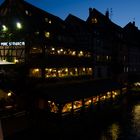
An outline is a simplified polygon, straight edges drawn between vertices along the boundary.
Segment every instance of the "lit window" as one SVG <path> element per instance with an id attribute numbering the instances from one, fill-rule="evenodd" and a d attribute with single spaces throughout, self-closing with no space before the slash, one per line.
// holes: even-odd
<path id="1" fill-rule="evenodd" d="M 8 97 L 12 96 L 12 94 L 13 93 L 9 92 L 7 94 Z"/>
<path id="2" fill-rule="evenodd" d="M 82 101 L 80 100 L 78 101 L 74 101 L 73 104 L 73 109 L 76 110 L 82 107 Z"/>
<path id="3" fill-rule="evenodd" d="M 56 49 L 54 48 L 50 49 L 53 51 Z"/>
<path id="4" fill-rule="evenodd" d="M 50 37 L 50 32 L 45 32 L 45 37 L 48 38 Z"/>
<path id="5" fill-rule="evenodd" d="M 19 61 L 20 60 L 16 59 L 15 58 L 14 63 L 18 63 Z"/>
<path id="6" fill-rule="evenodd" d="M 49 109 L 50 107 L 50 112 L 57 113 L 58 112 L 58 108 L 56 104 L 53 102 L 52 101 L 48 101 Z"/>
<path id="7" fill-rule="evenodd" d="M 126 66 L 126 72 L 130 71 L 129 70 L 128 66 L 127 68 Z"/>
<path id="8" fill-rule="evenodd" d="M 53 23 L 51 22 L 53 21 L 49 20 L 49 24 Z"/>
<path id="9" fill-rule="evenodd" d="M 76 55 L 76 51 L 73 51 L 72 54 L 74 57 Z"/>
<path id="10" fill-rule="evenodd" d="M 35 53 L 33 54 L 38 53 L 42 53 L 42 48 L 40 47 L 41 48 L 37 47 L 32 47 L 30 51 L 31 54 Z"/>
<path id="11" fill-rule="evenodd" d="M 106 56 L 107 61 L 109 58 L 109 56 Z"/>
<path id="12" fill-rule="evenodd" d="M 2 31 L 4 31 L 4 32 L 8 30 L 8 28 L 4 25 L 2 25 Z"/>
<path id="13" fill-rule="evenodd" d="M 61 52 L 63 52 L 63 49 L 60 49 Z"/>
<path id="14" fill-rule="evenodd" d="M 86 68 L 87 70 L 86 69 L 87 75 L 92 75 L 93 73 L 92 68 Z"/>
<path id="15" fill-rule="evenodd" d="M 36 68 L 34 69 L 30 69 L 30 77 L 41 77 L 41 69 Z"/>
<path id="16" fill-rule="evenodd" d="M 69 103 L 65 104 L 62 110 L 62 113 L 69 112 L 71 112 L 72 108 L 72 103 Z"/>
<path id="17" fill-rule="evenodd" d="M 29 13 L 28 10 L 25 10 L 26 15 L 30 14 Z"/>
<path id="18" fill-rule="evenodd" d="M 35 34 L 38 35 L 39 35 L 39 31 L 36 31 Z"/>
<path id="19" fill-rule="evenodd" d="M 49 21 L 48 18 L 45 18 L 45 21 L 48 22 Z"/>
<path id="20" fill-rule="evenodd" d="M 56 68 L 45 68 L 45 76 L 46 78 L 51 77 L 56 77 L 57 76 L 57 72 Z"/>
<path id="21" fill-rule="evenodd" d="M 18 29 L 21 29 L 22 28 L 22 24 L 19 22 L 17 22 L 16 25 Z"/>
<path id="22" fill-rule="evenodd" d="M 92 102 L 92 99 L 90 98 L 86 99 L 84 101 L 86 107 L 90 106 Z"/>
<path id="23" fill-rule="evenodd" d="M 46 17 L 45 20 L 47 23 L 51 24 L 53 22 Z"/>
<path id="24" fill-rule="evenodd" d="M 83 56 L 84 55 L 83 51 L 80 51 L 78 55 L 79 56 Z"/>
<path id="25" fill-rule="evenodd" d="M 91 21 L 93 23 L 97 23 L 97 21 L 98 23 L 97 18 L 92 18 Z"/>

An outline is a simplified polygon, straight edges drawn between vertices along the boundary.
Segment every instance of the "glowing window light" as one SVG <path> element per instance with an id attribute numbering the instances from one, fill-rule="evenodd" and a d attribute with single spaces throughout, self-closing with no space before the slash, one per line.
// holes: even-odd
<path id="1" fill-rule="evenodd" d="M 63 52 L 63 49 L 60 49 L 61 52 Z"/>
<path id="2" fill-rule="evenodd" d="M 48 103 L 51 103 L 51 101 L 48 101 Z"/>
<path id="3" fill-rule="evenodd" d="M 58 52 L 58 54 L 62 53 L 59 51 L 61 50 L 56 51 Z"/>
<path id="4" fill-rule="evenodd" d="M 109 56 L 106 56 L 107 61 L 109 58 Z"/>
<path id="5" fill-rule="evenodd" d="M 115 95 L 112 95 L 113 98 L 115 98 Z"/>
<path id="6" fill-rule="evenodd" d="M 7 94 L 8 97 L 12 96 L 12 93 L 10 92 L 8 93 Z"/>
<path id="7" fill-rule="evenodd" d="M 78 71 L 76 67 L 75 69 L 76 73 Z"/>
<path id="8" fill-rule="evenodd" d="M 68 68 L 67 69 L 66 67 L 65 72 L 68 72 Z"/>
<path id="9" fill-rule="evenodd" d="M 28 10 L 25 10 L 26 15 L 30 15 L 29 14 Z"/>
<path id="10" fill-rule="evenodd" d="M 22 28 L 22 24 L 19 22 L 17 22 L 16 25 L 18 29 L 21 29 Z"/>
<path id="11" fill-rule="evenodd" d="M 73 104 L 73 109 L 77 109 L 82 107 L 82 101 L 80 100 L 78 101 L 74 101 Z"/>
<path id="12" fill-rule="evenodd" d="M 38 69 L 34 69 L 34 72 L 38 72 L 40 70 Z"/>
<path id="13" fill-rule="evenodd" d="M 14 63 L 18 63 L 20 61 L 16 59 L 15 58 Z"/>
<path id="14" fill-rule="evenodd" d="M 89 68 L 89 71 L 92 71 L 92 68 Z"/>
<path id="15" fill-rule="evenodd" d="M 140 82 L 137 82 L 133 84 L 136 86 L 140 86 Z"/>
<path id="16" fill-rule="evenodd" d="M 87 69 L 83 68 L 83 72 L 87 71 L 85 70 Z"/>
<path id="17" fill-rule="evenodd" d="M 110 95 L 111 93 L 112 92 L 107 92 L 107 95 Z"/>
<path id="18" fill-rule="evenodd" d="M 73 56 L 76 55 L 76 51 L 73 51 L 72 54 Z"/>
<path id="19" fill-rule="evenodd" d="M 45 37 L 48 38 L 50 37 L 50 32 L 45 32 Z"/>
<path id="20" fill-rule="evenodd" d="M 51 48 L 52 51 L 56 50 L 54 49 L 56 48 Z"/>
<path id="21" fill-rule="evenodd" d="M 6 62 L 6 60 L 4 59 L 1 61 Z"/>
<path id="22" fill-rule="evenodd" d="M 62 110 L 62 113 L 69 112 L 72 110 L 72 103 L 68 103 L 66 104 L 65 104 Z"/>
<path id="23" fill-rule="evenodd" d="M 83 56 L 83 51 L 80 51 L 79 56 Z"/>
<path id="24" fill-rule="evenodd" d="M 85 102 L 84 102 L 86 106 L 87 106 L 91 105 L 92 101 L 91 99 L 86 99 Z"/>
<path id="25" fill-rule="evenodd" d="M 9 29 L 5 26 L 7 25 L 2 25 L 2 31 L 4 31 L 4 32 L 8 30 Z"/>
<path id="26" fill-rule="evenodd" d="M 97 23 L 98 22 L 97 18 L 92 18 L 91 21 L 93 23 Z"/>
<path id="27" fill-rule="evenodd" d="M 50 108 L 50 112 L 57 113 L 58 112 L 58 108 L 56 104 L 53 102 L 48 102 L 48 104 Z"/>

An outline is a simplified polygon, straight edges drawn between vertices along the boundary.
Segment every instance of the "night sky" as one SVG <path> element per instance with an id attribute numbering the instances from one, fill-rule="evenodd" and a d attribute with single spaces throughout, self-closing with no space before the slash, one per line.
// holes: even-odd
<path id="1" fill-rule="evenodd" d="M 88 16 L 88 11 L 89 7 L 94 8 L 95 8 L 104 14 L 107 9 L 109 9 L 110 13 L 111 13 L 112 10 L 111 19 L 114 23 L 115 23 L 123 27 L 129 22 L 133 22 L 134 21 L 136 22 L 136 26 L 140 29 L 140 0 L 25 0 L 28 2 L 40 8 L 45 10 L 50 13 L 59 17 L 63 19 L 65 19 L 68 15 L 70 13 L 84 20 L 86 20 Z M 4 0 L 0 0 L 1 3 Z"/>

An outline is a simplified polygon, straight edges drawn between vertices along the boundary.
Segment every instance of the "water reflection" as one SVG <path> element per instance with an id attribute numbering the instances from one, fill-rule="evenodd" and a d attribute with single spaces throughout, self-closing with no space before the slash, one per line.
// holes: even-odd
<path id="1" fill-rule="evenodd" d="M 110 125 L 105 132 L 102 132 L 101 136 L 101 140 L 117 140 L 119 135 L 120 135 L 120 127 L 118 123 L 113 123 L 112 125 L 111 123 L 111 127 Z"/>
<path id="2" fill-rule="evenodd" d="M 101 135 L 99 139 L 100 140 L 139 140 L 140 138 L 140 102 L 138 102 L 134 104 L 129 106 L 128 107 L 125 111 L 121 113 L 121 115 L 119 119 L 115 120 L 115 122 L 113 122 L 105 128 L 102 130 Z"/>
<path id="3" fill-rule="evenodd" d="M 83 120 L 79 121 L 79 123 L 76 123 L 77 121 L 71 124 L 70 122 L 70 127 L 67 127 L 67 125 L 60 125 L 56 131 L 54 130 L 56 129 L 52 129 L 52 131 L 48 131 L 51 129 L 49 128 L 44 132 L 39 134 L 38 132 L 35 133 L 34 131 L 31 133 L 28 132 L 24 137 L 23 133 L 21 138 L 17 137 L 17 139 L 14 136 L 14 139 L 10 139 L 10 140 L 34 139 L 34 140 L 38 139 L 42 140 L 47 139 L 51 137 L 51 139 L 56 139 L 56 135 L 58 140 L 64 140 L 68 139 L 73 140 L 99 140 L 140 140 L 140 101 L 138 102 L 130 103 L 125 107 L 123 109 L 117 116 L 113 116 L 112 114 L 111 118 L 106 119 L 105 116 L 102 117 L 95 121 L 92 115 L 92 118 L 91 116 Z"/>

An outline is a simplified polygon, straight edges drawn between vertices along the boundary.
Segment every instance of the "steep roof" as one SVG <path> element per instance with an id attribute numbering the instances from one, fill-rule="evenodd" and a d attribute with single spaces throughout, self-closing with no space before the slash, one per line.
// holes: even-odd
<path id="1" fill-rule="evenodd" d="M 75 15 L 70 14 L 66 17 L 65 21 L 68 22 L 72 20 L 73 21 L 78 23 L 85 24 L 85 21 L 81 19 L 80 18 L 75 16 Z"/>
<path id="2" fill-rule="evenodd" d="M 37 17 L 44 16 L 48 15 L 47 16 L 55 18 L 61 20 L 60 18 L 43 10 L 23 0 L 5 0 L 0 6 L 0 15 L 1 17 L 5 16 L 3 17 L 8 16 L 14 16 L 18 17 L 23 16 L 21 17 L 29 15 L 30 16 L 35 16 Z"/>
<path id="3" fill-rule="evenodd" d="M 92 19 L 95 18 L 97 19 L 98 24 L 97 25 L 101 27 L 105 27 L 103 26 L 108 27 L 119 29 L 122 29 L 120 26 L 111 21 L 110 17 L 109 19 L 109 14 L 107 11 L 105 15 L 98 11 L 97 9 L 93 8 L 94 9 L 90 8 L 89 9 L 89 15 L 86 21 L 87 23 L 91 23 Z"/>
<path id="4" fill-rule="evenodd" d="M 86 22 L 83 20 L 71 14 L 69 14 L 65 20 L 65 22 L 68 26 L 68 28 L 74 28 L 72 29 L 79 31 L 77 32 L 81 31 L 86 30 Z"/>
<path id="5" fill-rule="evenodd" d="M 54 26 L 55 28 L 55 30 L 62 30 L 62 29 L 64 26 L 64 21 L 58 17 L 43 10 L 23 0 L 5 0 L 0 6 L 0 25 L 6 24 L 9 28 L 10 30 L 14 30 L 15 26 L 15 22 L 20 22 L 23 24 L 24 28 L 23 32 L 24 31 L 30 32 L 37 32 L 38 30 L 42 31 L 47 28 L 47 30 L 49 25 L 49 27 Z M 48 23 L 51 22 L 51 24 Z"/>
<path id="6" fill-rule="evenodd" d="M 35 12 L 36 14 L 40 14 L 44 15 L 42 14 L 47 14 L 54 17 L 57 17 L 53 15 L 33 5 L 23 0 L 5 0 L 0 6 L 0 14 L 1 16 L 5 16 L 9 14 L 10 15 L 14 14 L 13 13 L 18 16 L 20 13 L 24 14 L 24 15 L 28 14 L 26 12 L 26 10 L 30 10 L 31 12 Z"/>

